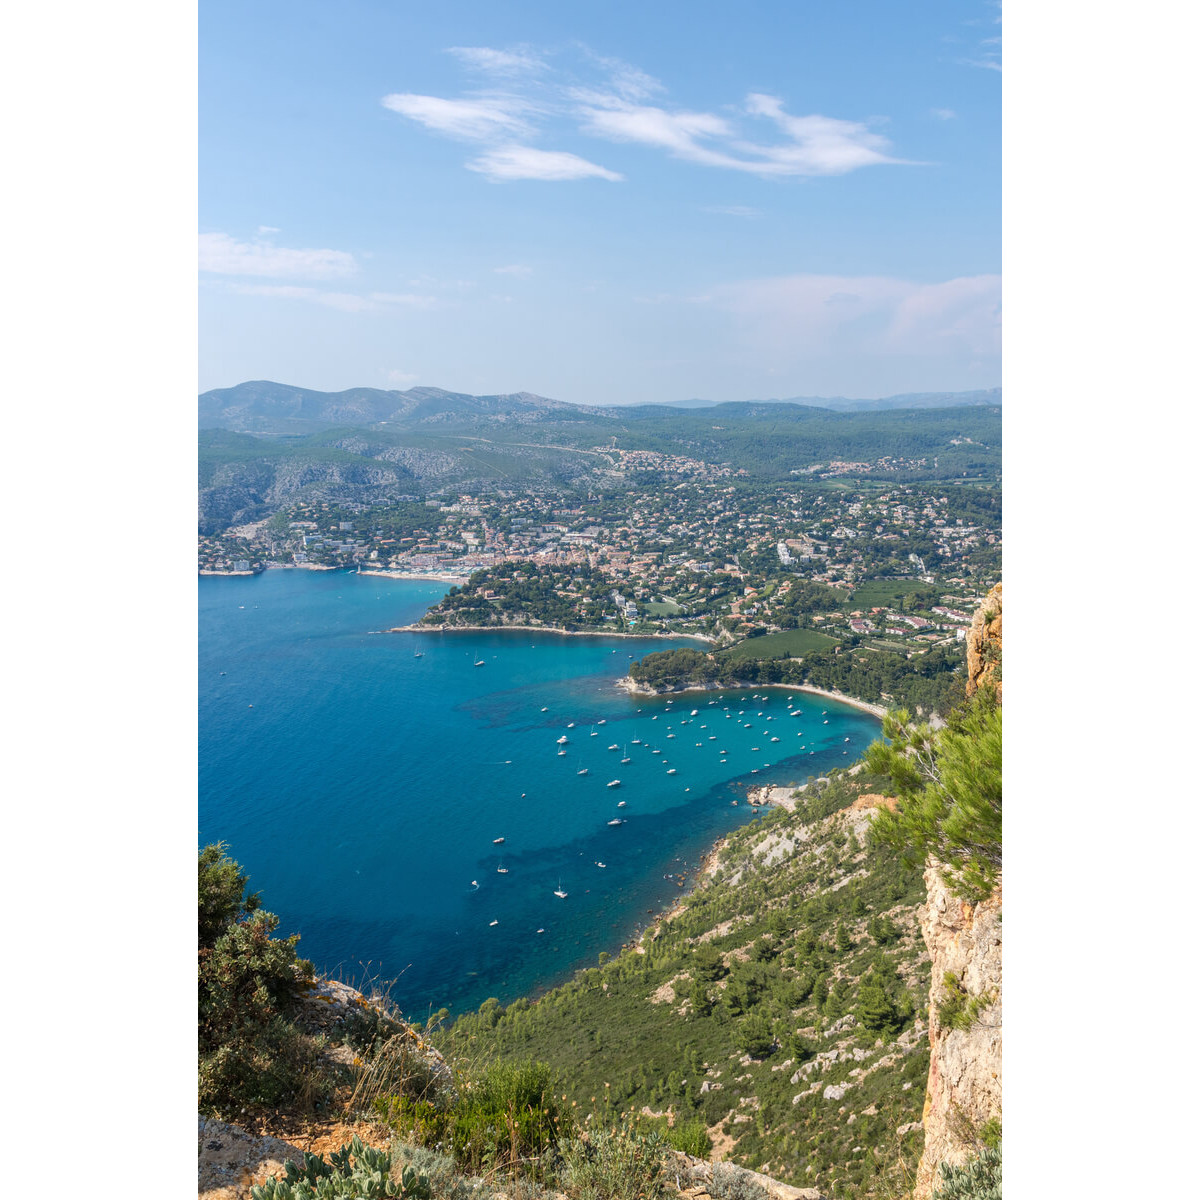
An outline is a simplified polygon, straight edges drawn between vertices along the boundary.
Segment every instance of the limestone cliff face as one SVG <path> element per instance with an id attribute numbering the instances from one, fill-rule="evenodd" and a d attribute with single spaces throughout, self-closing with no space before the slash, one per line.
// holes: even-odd
<path id="1" fill-rule="evenodd" d="M 1002 584 L 997 583 L 991 590 L 975 615 L 967 636 L 967 674 L 966 695 L 971 696 L 984 681 L 991 681 L 996 688 L 997 696 L 1001 698 L 1002 604 Z"/>
<path id="2" fill-rule="evenodd" d="M 917 913 L 932 960 L 929 1023 L 931 1062 L 923 1117 L 925 1144 L 913 1200 L 928 1200 L 942 1160 L 957 1164 L 979 1152 L 978 1132 L 988 1120 L 1002 1118 L 1002 928 L 1001 924 L 1002 888 L 999 884 L 991 897 L 974 907 L 955 897 L 932 864 L 925 872 L 928 901 Z M 947 1019 L 956 1005 L 962 1015 L 951 1025 Z M 947 989 L 948 972 L 958 985 Z"/>

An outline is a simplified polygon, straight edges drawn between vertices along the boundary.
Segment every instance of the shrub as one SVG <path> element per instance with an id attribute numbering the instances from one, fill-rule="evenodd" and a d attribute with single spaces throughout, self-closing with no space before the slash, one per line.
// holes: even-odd
<path id="1" fill-rule="evenodd" d="M 672 1148 L 696 1158 L 706 1159 L 712 1151 L 712 1140 L 702 1119 L 695 1118 L 685 1122 L 677 1121 L 675 1125 L 664 1130 L 663 1137 Z"/>
<path id="2" fill-rule="evenodd" d="M 403 1169 L 398 1180 L 391 1178 L 391 1154 L 365 1146 L 356 1135 L 351 1142 L 331 1154 L 329 1164 L 322 1157 L 305 1153 L 303 1170 L 291 1162 L 286 1163 L 285 1178 L 251 1187 L 251 1200 L 335 1200 L 343 1197 L 347 1200 L 382 1200 L 393 1197 L 405 1200 L 430 1200 L 431 1194 L 428 1178 L 420 1175 L 410 1166 Z"/>
<path id="3" fill-rule="evenodd" d="M 763 1017 L 752 1014 L 739 1025 L 735 1037 L 737 1047 L 754 1058 L 762 1058 L 771 1053 L 774 1045 L 773 1033 L 769 1022 Z"/>
<path id="4" fill-rule="evenodd" d="M 723 1162 L 713 1165 L 711 1194 L 718 1200 L 768 1200 L 768 1193 L 752 1176 L 750 1172 L 731 1163 Z"/>
<path id="5" fill-rule="evenodd" d="M 275 1105 L 292 1099 L 307 1107 L 329 1096 L 331 1083 L 318 1077 L 316 1047 L 286 1020 L 312 974 L 311 964 L 296 958 L 297 935 L 283 940 L 272 936 L 279 918 L 260 909 L 257 894 L 244 896 L 246 877 L 237 863 L 227 857 L 223 844 L 205 846 L 198 857 L 198 1028 L 200 1105 L 210 1111 L 224 1111 L 247 1104 Z"/>
<path id="6" fill-rule="evenodd" d="M 508 1167 L 539 1156 L 548 1149 L 557 1146 L 566 1119 L 560 1111 L 558 1099 L 553 1093 L 550 1069 L 546 1064 L 497 1062 L 489 1066 L 479 1079 L 467 1083 L 461 1090 L 461 1096 L 451 1115 L 451 1142 L 455 1159 L 463 1169 L 477 1173 L 499 1167 Z"/>
<path id="7" fill-rule="evenodd" d="M 571 1142 L 564 1149 L 560 1180 L 574 1200 L 656 1200 L 666 1194 L 668 1144 L 656 1131 L 642 1132 L 627 1121 L 612 1128 L 598 1128 Z"/>
<path id="8" fill-rule="evenodd" d="M 1002 1149 L 999 1144 L 995 1148 L 987 1147 L 979 1155 L 960 1166 L 952 1166 L 944 1161 L 940 1166 L 939 1177 L 933 1189 L 933 1200 L 1001 1200 Z"/>

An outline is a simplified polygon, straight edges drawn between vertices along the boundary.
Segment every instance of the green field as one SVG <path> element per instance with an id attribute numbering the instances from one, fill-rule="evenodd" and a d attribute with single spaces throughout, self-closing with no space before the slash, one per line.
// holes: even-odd
<path id="1" fill-rule="evenodd" d="M 837 639 L 810 629 L 797 629 L 784 631 L 744 640 L 719 654 L 719 658 L 725 661 L 739 661 L 799 657 L 814 651 L 824 650 L 837 643 Z"/>
<path id="2" fill-rule="evenodd" d="M 651 616 L 672 616 L 681 612 L 682 608 L 674 602 L 669 600 L 659 602 L 653 602 L 647 603 L 643 606 L 647 614 Z"/>
<path id="3" fill-rule="evenodd" d="M 847 609 L 865 610 L 875 606 L 882 607 L 897 607 L 905 595 L 928 588 L 930 586 L 916 579 L 895 578 L 868 580 L 858 585 L 851 594 L 845 605 Z"/>

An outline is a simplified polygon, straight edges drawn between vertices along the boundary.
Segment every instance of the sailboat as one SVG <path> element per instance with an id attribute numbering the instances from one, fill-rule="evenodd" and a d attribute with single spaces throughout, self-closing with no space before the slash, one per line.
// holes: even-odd
<path id="1" fill-rule="evenodd" d="M 622 764 L 627 764 L 631 762 L 631 759 L 628 755 L 628 749 L 627 744 L 624 749 L 624 757 L 620 760 Z"/>
<path id="2" fill-rule="evenodd" d="M 560 898 L 567 898 L 568 894 L 562 887 L 561 878 L 557 887 L 554 891 L 555 895 Z"/>

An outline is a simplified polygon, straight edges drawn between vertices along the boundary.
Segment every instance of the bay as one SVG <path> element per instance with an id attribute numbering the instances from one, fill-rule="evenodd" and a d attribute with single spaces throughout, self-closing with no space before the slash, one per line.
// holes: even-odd
<path id="1" fill-rule="evenodd" d="M 880 730 L 876 718 L 846 705 L 777 688 L 637 699 L 614 685 L 634 657 L 692 642 L 518 632 L 389 634 L 381 631 L 414 621 L 445 592 L 444 584 L 329 571 L 273 570 L 255 577 L 199 578 L 199 844 L 223 840 L 280 921 L 279 934 L 300 933 L 299 951 L 322 971 L 349 981 L 389 986 L 394 1000 L 413 1018 L 444 1006 L 456 1015 L 493 995 L 503 1003 L 551 985 L 619 946 L 673 901 L 716 839 L 753 816 L 744 798 L 751 784 L 799 782 L 855 760 Z"/>

